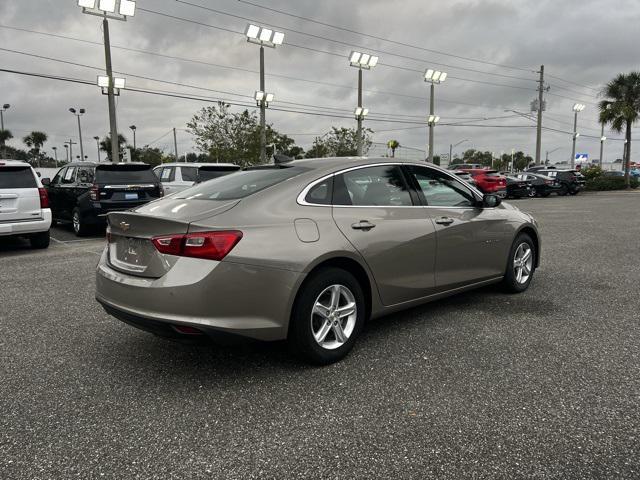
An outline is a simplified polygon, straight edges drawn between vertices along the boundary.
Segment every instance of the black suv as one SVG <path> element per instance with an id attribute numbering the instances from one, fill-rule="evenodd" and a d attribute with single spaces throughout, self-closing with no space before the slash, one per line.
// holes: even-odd
<path id="1" fill-rule="evenodd" d="M 549 177 L 558 182 L 560 186 L 560 190 L 558 191 L 558 195 L 565 195 L 569 194 L 574 195 L 578 194 L 584 187 L 586 183 L 583 175 L 574 170 L 546 169 L 544 170 L 538 170 L 534 173 Z"/>
<path id="2" fill-rule="evenodd" d="M 54 222 L 71 222 L 76 235 L 81 236 L 94 226 L 101 226 L 105 224 L 105 213 L 127 210 L 141 205 L 164 195 L 160 181 L 154 174 L 150 165 L 142 163 L 117 163 L 72 162 L 60 169 L 52 180 L 46 178 L 41 181 L 47 188 Z"/>

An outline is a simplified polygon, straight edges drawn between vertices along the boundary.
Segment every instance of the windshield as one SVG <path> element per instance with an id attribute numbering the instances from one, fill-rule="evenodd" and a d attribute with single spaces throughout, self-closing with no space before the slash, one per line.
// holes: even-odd
<path id="1" fill-rule="evenodd" d="M 158 179 L 151 169 L 150 165 L 100 165 L 96 167 L 95 178 L 96 183 L 118 184 L 141 183 L 157 183 Z"/>
<path id="2" fill-rule="evenodd" d="M 179 194 L 176 198 L 207 200 L 231 200 L 244 198 L 296 176 L 308 170 L 302 167 L 292 167 L 280 168 L 276 167 L 256 170 L 250 170 L 235 172 L 220 178 L 214 179 L 185 190 Z"/>

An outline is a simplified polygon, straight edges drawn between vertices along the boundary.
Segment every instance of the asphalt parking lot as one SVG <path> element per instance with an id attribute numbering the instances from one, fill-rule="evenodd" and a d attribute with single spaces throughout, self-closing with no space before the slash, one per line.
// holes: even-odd
<path id="1" fill-rule="evenodd" d="M 370 323 L 351 355 L 341 363 L 320 369 L 298 364 L 281 344 L 231 347 L 187 346 L 163 341 L 108 317 L 94 300 L 94 268 L 104 241 L 98 236 L 77 241 L 67 229 L 55 229 L 49 250 L 33 252 L 20 242 L 0 242 L 0 479 L 90 478 L 452 478 L 640 478 L 640 276 L 638 254 L 640 227 L 640 193 L 608 193 L 514 201 L 520 208 L 537 215 L 543 237 L 543 262 L 528 293 L 508 296 L 493 287 L 461 295 Z"/>

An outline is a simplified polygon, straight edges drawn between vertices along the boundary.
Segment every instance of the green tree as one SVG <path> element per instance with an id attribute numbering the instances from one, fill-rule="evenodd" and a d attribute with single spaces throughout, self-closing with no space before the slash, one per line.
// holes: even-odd
<path id="1" fill-rule="evenodd" d="M 0 130 L 0 146 L 4 146 L 6 141 L 7 141 L 14 137 L 10 131 L 5 129 L 6 130 Z"/>
<path id="2" fill-rule="evenodd" d="M 111 156 L 111 136 L 107 135 L 101 140 L 99 144 L 100 146 L 100 150 L 106 152 L 107 158 L 108 161 L 112 161 Z M 118 146 L 119 154 L 122 155 L 123 148 L 125 147 L 127 142 L 126 138 L 122 134 L 118 134 Z M 122 159 L 118 159 L 119 162 Z"/>
<path id="3" fill-rule="evenodd" d="M 305 155 L 306 158 L 341 157 L 357 156 L 357 130 L 352 128 L 336 127 L 332 127 L 332 130 L 324 135 L 315 139 L 311 149 Z M 371 134 L 374 133 L 369 129 L 363 129 L 363 154 L 366 155 L 372 144 Z"/>
<path id="4" fill-rule="evenodd" d="M 640 117 L 640 72 L 632 72 L 628 74 L 620 74 L 607 84 L 603 89 L 601 95 L 606 98 L 599 102 L 600 118 L 601 123 L 609 124 L 613 130 L 619 133 L 625 130 L 625 137 L 626 141 L 623 161 L 624 167 L 626 188 L 630 188 L 630 166 L 631 152 L 632 130 L 633 125 Z"/>
<path id="5" fill-rule="evenodd" d="M 167 160 L 161 149 L 145 146 L 144 148 L 140 148 L 136 149 L 136 156 L 131 160 L 142 162 L 154 166 L 158 165 Z M 132 151 L 132 158 L 133 156 L 133 149 Z"/>
<path id="6" fill-rule="evenodd" d="M 48 138 L 47 134 L 43 132 L 39 131 L 32 131 L 31 133 L 23 138 L 23 142 L 26 146 L 30 148 L 30 153 L 32 157 L 32 162 L 37 163 L 37 166 L 40 166 L 41 158 L 40 150 Z"/>
<path id="7" fill-rule="evenodd" d="M 395 158 L 395 151 L 399 146 L 400 148 L 400 143 L 396 140 L 389 140 L 387 143 L 387 147 L 391 149 L 391 157 L 394 158 Z"/>

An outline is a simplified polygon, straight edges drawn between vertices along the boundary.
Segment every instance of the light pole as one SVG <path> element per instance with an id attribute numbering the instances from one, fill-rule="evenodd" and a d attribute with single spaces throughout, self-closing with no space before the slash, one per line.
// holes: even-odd
<path id="1" fill-rule="evenodd" d="M 66 162 L 69 163 L 69 144 L 68 146 L 65 142 L 64 147 L 66 151 Z"/>
<path id="2" fill-rule="evenodd" d="M 57 168 L 58 166 L 57 149 L 57 147 L 55 146 L 53 146 L 52 149 L 54 153 L 55 164 Z"/>
<path id="3" fill-rule="evenodd" d="M 350 66 L 358 68 L 358 100 L 357 107 L 355 111 L 355 115 L 357 122 L 357 156 L 363 156 L 363 136 L 362 125 L 364 117 L 368 114 L 368 109 L 363 109 L 362 102 L 362 70 L 364 69 L 369 70 L 377 65 L 380 57 L 369 54 L 356 51 L 352 51 L 349 56 Z"/>
<path id="4" fill-rule="evenodd" d="M 76 109 L 72 107 L 73 108 L 69 108 L 69 112 L 70 112 L 77 117 L 79 134 L 79 142 L 80 146 L 81 158 L 84 159 L 83 144 L 82 138 L 82 134 L 80 118 L 86 111 L 84 108 L 80 108 L 77 112 Z"/>
<path id="5" fill-rule="evenodd" d="M 135 151 L 136 149 L 136 132 L 137 128 L 135 125 L 131 125 L 129 128 L 132 130 L 133 134 L 133 145 Z"/>
<path id="6" fill-rule="evenodd" d="M 3 104 L 1 109 L 0 107 L 0 130 L 3 131 L 4 131 L 4 115 L 3 117 L 4 112 L 10 108 L 10 104 L 4 104 Z"/>
<path id="7" fill-rule="evenodd" d="M 115 100 L 115 96 L 119 94 L 119 89 L 124 87 L 124 79 L 117 79 L 113 78 L 108 19 L 113 19 L 126 21 L 127 17 L 133 17 L 135 13 L 136 2 L 132 0 L 96 0 L 78 0 L 78 5 L 82 7 L 83 13 L 99 16 L 103 18 L 103 28 L 105 55 L 106 79 L 98 77 L 98 85 L 102 87 L 103 93 L 108 96 L 108 103 L 111 137 L 111 144 L 112 162 L 118 162 L 119 156 L 119 151 Z"/>
<path id="8" fill-rule="evenodd" d="M 255 98 L 260 109 L 260 163 L 266 163 L 266 120 L 267 96 L 265 86 L 264 47 L 274 48 L 284 42 L 284 33 L 273 30 L 265 27 L 249 24 L 246 28 L 245 33 L 248 42 L 256 44 L 260 46 L 260 88 L 258 92 L 262 92 L 262 99 L 258 101 L 256 92 Z"/>
<path id="9" fill-rule="evenodd" d="M 100 151 L 99 136 L 95 136 L 92 138 L 96 141 L 97 151 L 97 155 L 98 163 L 101 161 L 100 156 Z"/>
<path id="10" fill-rule="evenodd" d="M 603 123 L 602 130 L 602 134 L 600 138 L 600 166 L 601 170 L 603 168 L 603 164 L 604 158 L 603 159 L 604 151 L 604 144 L 607 139 L 607 138 L 604 134 L 604 125 Z"/>
<path id="11" fill-rule="evenodd" d="M 429 129 L 430 134 L 429 135 L 429 143 L 428 150 L 429 148 L 428 157 L 428 161 L 433 164 L 433 129 L 438 122 L 440 121 L 440 117 L 436 115 L 430 114 L 427 122 Z"/>
<path id="12" fill-rule="evenodd" d="M 451 164 L 453 159 L 453 148 L 454 148 L 465 142 L 469 141 L 469 139 L 464 139 L 455 144 L 450 144 L 449 160 L 449 164 Z"/>
<path id="13" fill-rule="evenodd" d="M 435 117 L 435 102 L 434 98 L 435 92 L 435 84 L 439 84 L 445 81 L 447 76 L 446 72 L 437 71 L 433 69 L 427 69 L 424 74 L 424 81 L 430 83 L 430 103 L 428 129 L 428 158 L 430 163 L 433 163 L 434 133 L 434 127 L 438 120 L 434 122 L 430 119 Z"/>
<path id="14" fill-rule="evenodd" d="M 577 103 L 573 105 L 574 117 L 574 126 L 572 144 L 572 155 L 570 161 L 571 169 L 573 169 L 575 165 L 576 141 L 580 135 L 577 131 L 577 123 L 578 113 L 584 110 L 586 105 Z"/>

